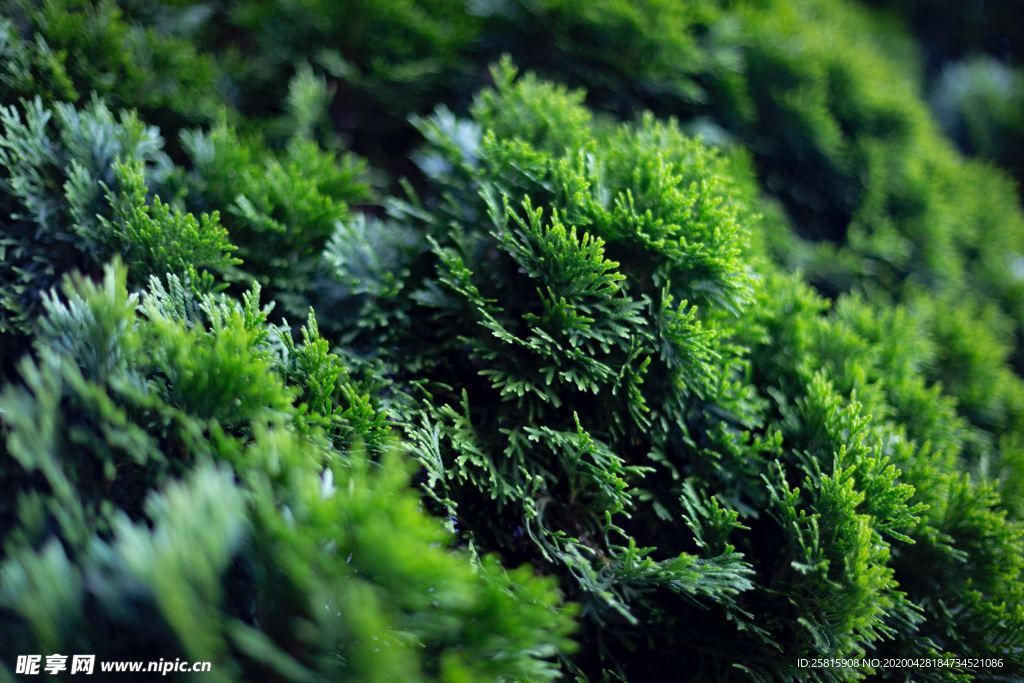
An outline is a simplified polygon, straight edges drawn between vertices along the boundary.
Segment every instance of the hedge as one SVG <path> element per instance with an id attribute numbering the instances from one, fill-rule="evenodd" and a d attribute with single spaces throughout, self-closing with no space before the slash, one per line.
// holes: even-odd
<path id="1" fill-rule="evenodd" d="M 918 45 L 898 16 L 841 0 L 566 2 L 555 0 L 164 1 L 4 0 L 0 17 L 0 386 L 0 542 L 0 680 L 14 680 L 18 654 L 95 653 L 100 660 L 212 660 L 214 680 L 864 680 L 1018 680 L 1024 673 L 1024 385 L 1021 381 L 1024 224 L 1015 183 L 1004 171 L 956 150 L 923 98 Z M 808 668 L 802 660 L 891 657 L 951 661 L 952 666 Z M 951 85 L 933 102 L 946 125 L 975 125 L 968 92 Z M 973 153 L 981 148 L 986 123 L 958 141 Z M 998 657 L 1000 666 L 969 667 L 956 658 Z"/>

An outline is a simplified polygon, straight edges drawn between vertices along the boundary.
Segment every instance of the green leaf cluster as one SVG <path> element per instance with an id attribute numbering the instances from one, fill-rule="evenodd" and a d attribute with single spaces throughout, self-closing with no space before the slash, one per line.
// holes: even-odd
<path id="1" fill-rule="evenodd" d="M 794 666 L 799 657 L 854 657 L 890 651 L 928 653 L 1001 650 L 1020 633 L 1021 530 L 984 475 L 974 482 L 962 472 L 974 458 L 1002 461 L 1003 449 L 991 441 L 1014 412 L 996 396 L 1014 396 L 1022 385 L 1005 364 L 1006 346 L 973 346 L 962 329 L 937 339 L 932 330 L 977 314 L 929 310 L 924 299 L 906 307 L 847 297 L 827 316 L 828 303 L 773 265 L 764 248 L 771 225 L 755 213 L 757 190 L 747 162 L 685 135 L 674 121 L 619 124 L 589 115 L 578 93 L 524 74 L 504 62 L 463 120 L 444 109 L 417 123 L 428 143 L 416 156 L 430 183 L 428 202 L 413 196 L 388 202 L 388 217 L 341 231 L 328 250 L 341 284 L 359 281 L 358 255 L 388 233 L 421 234 L 422 244 L 399 253 L 392 287 L 352 287 L 364 326 L 355 343 L 375 348 L 385 367 L 415 371 L 409 402 L 396 407 L 426 471 L 425 492 L 469 543 L 561 573 L 568 593 L 580 603 L 591 648 L 574 662 L 583 675 L 657 679 L 684 665 L 709 678 L 724 678 L 737 668 L 756 678 L 801 674 Z M 946 390 L 962 400 L 957 405 L 933 383 L 945 369 L 965 367 L 941 357 L 960 342 L 977 351 L 975 367 Z M 991 591 L 938 590 L 931 577 L 956 575 L 969 564 Z M 969 410 L 967 378 L 986 376 L 985 400 L 999 416 L 987 423 Z M 983 530 L 1002 568 L 975 560 L 960 524 Z M 954 614 L 1004 619 L 994 640 L 958 628 Z M 841 679 L 870 673 L 849 669 L 829 673 Z"/>
<path id="2" fill-rule="evenodd" d="M 17 493 L 4 501 L 0 598 L 6 616 L 0 640 L 5 662 L 26 651 L 97 653 L 98 659 L 180 658 L 215 661 L 219 680 L 547 680 L 557 672 L 551 657 L 569 647 L 570 612 L 558 607 L 558 593 L 527 569 L 506 570 L 491 556 L 470 562 L 464 553 L 444 549 L 451 541 L 439 522 L 424 515 L 408 480 L 408 463 L 387 437 L 388 427 L 338 357 L 326 351 L 312 318 L 300 343 L 288 330 L 268 323 L 256 288 L 241 301 L 196 291 L 189 281 L 170 275 L 134 295 L 127 292 L 125 268 L 114 264 L 98 283 L 77 277 L 44 304 L 34 357 L 20 363 L 20 381 L 0 393 L 5 430 L 3 475 Z"/>
<path id="3" fill-rule="evenodd" d="M 830 680 L 893 678 L 892 670 L 799 667 L 800 658 L 1002 657 L 1000 669 L 931 668 L 900 672 L 913 680 L 1019 680 L 1024 673 L 1024 384 L 1020 376 L 1024 223 L 1015 186 L 1002 171 L 957 152 L 923 102 L 920 49 L 892 16 L 843 0 L 592 0 L 215 1 L 0 0 L 0 483 L 0 681 L 19 653 L 90 652 L 105 660 L 210 659 L 220 680 Z M 953 114 L 978 121 L 976 100 L 949 87 Z M 1014 116 L 981 106 L 1009 127 Z"/>

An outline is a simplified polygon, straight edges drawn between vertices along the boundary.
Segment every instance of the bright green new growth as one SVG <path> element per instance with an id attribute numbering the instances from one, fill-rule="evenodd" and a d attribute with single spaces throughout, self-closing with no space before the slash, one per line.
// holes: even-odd
<path id="1" fill-rule="evenodd" d="M 440 0 L 121 2 L 0 0 L 0 479 L 8 493 L 0 503 L 0 680 L 10 680 L 18 653 L 95 652 L 100 660 L 209 659 L 219 680 L 842 680 L 892 677 L 892 670 L 799 667 L 800 658 L 999 657 L 999 668 L 927 667 L 900 672 L 913 680 L 1016 680 L 1024 676 L 1024 387 L 1019 375 L 1024 221 L 1013 185 L 1000 171 L 957 154 L 921 102 L 916 46 L 890 18 L 843 0 L 699 1 Z"/>
<path id="2" fill-rule="evenodd" d="M 1004 522 L 987 487 L 962 480 L 956 462 L 964 428 L 945 400 L 918 377 L 921 350 L 891 348 L 878 335 L 877 310 L 860 301 L 822 319 L 823 303 L 775 272 L 761 253 L 752 182 L 744 164 L 683 135 L 676 124 L 645 119 L 632 126 L 591 119 L 575 94 L 502 66 L 472 107 L 473 119 L 457 119 L 445 110 L 419 124 L 429 144 L 418 156 L 437 202 L 391 202 L 390 219 L 341 231 L 328 251 L 344 282 L 359 280 L 360 320 L 382 322 L 360 337 L 368 344 L 385 337 L 384 367 L 416 368 L 416 388 L 425 398 L 402 408 L 427 475 L 426 490 L 472 545 L 550 567 L 567 577 L 566 590 L 583 604 L 584 624 L 597 645 L 576 662 L 583 672 L 617 671 L 642 680 L 663 676 L 683 661 L 711 678 L 737 667 L 765 679 L 794 668 L 799 657 L 876 655 L 897 642 L 903 652 L 989 651 L 997 643 L 976 630 L 950 639 L 950 606 L 983 622 L 1019 591 L 1020 528 Z M 934 553 L 930 567 L 958 572 L 975 541 L 953 533 L 964 523 L 984 530 L 1007 565 L 980 569 L 992 593 L 946 594 L 940 606 L 928 592 L 911 592 L 930 570 L 903 560 L 909 553 Z M 371 285 L 345 268 L 395 229 L 395 221 L 427 240 L 386 271 L 406 275 L 399 283 Z M 997 630 L 1019 633 L 1023 613 L 1014 606 Z M 958 510 L 939 510 L 936 491 L 963 497 Z"/>
<path id="3" fill-rule="evenodd" d="M 556 672 L 549 658 L 567 646 L 568 616 L 553 607 L 558 595 L 526 569 L 507 572 L 490 556 L 473 563 L 440 547 L 449 540 L 439 523 L 424 516 L 407 481 L 408 469 L 386 439 L 387 428 L 334 355 L 326 354 L 311 317 L 303 342 L 295 342 L 287 330 L 268 324 L 256 288 L 239 304 L 221 296 L 198 293 L 177 277 L 153 281 L 141 297 L 127 294 L 123 267 L 107 268 L 102 283 L 80 281 L 61 298 L 47 298 L 36 343 L 39 360 L 21 363 L 22 387 L 9 387 L 0 398 L 7 431 L 4 480 L 38 480 L 35 490 L 5 501 L 3 534 L 8 548 L 0 600 L 10 615 L 3 642 L 4 661 L 23 651 L 89 651 L 104 660 L 148 655 L 217 661 L 214 677 L 223 680 L 495 680 L 546 680 Z"/>
<path id="4" fill-rule="evenodd" d="M 184 183 L 189 193 L 185 198 L 189 206 L 223 210 L 224 222 L 238 248 L 244 274 L 266 285 L 290 310 L 300 315 L 305 311 L 314 279 L 319 272 L 318 259 L 337 223 L 350 217 L 348 204 L 368 198 L 368 188 L 361 178 L 364 173 L 362 163 L 350 155 L 339 156 L 324 150 L 311 140 L 295 136 L 281 154 L 275 154 L 257 139 L 249 140 L 227 125 L 221 124 L 208 131 L 188 131 L 182 135 L 182 144 L 191 161 L 191 170 Z"/>
<path id="5" fill-rule="evenodd" d="M 65 104 L 49 110 L 37 100 L 3 111 L 4 206 L 11 209 L 4 236 L 17 260 L 6 263 L 4 277 L 23 284 L 6 288 L 5 314 L 10 322 L 3 340 L 14 350 L 29 339 L 33 347 L 0 397 L 5 432 L 0 473 L 14 494 L 3 501 L 0 528 L 7 558 L 0 572 L 0 600 L 9 616 L 0 638 L 5 663 L 28 651 L 96 653 L 99 659 L 180 658 L 215 661 L 220 680 L 547 680 L 556 674 L 555 655 L 572 651 L 570 614 L 552 585 L 525 568 L 507 571 L 493 558 L 445 550 L 451 536 L 425 514 L 408 482 L 409 466 L 388 437 L 389 427 L 367 385 L 320 335 L 311 312 L 298 342 L 288 327 L 266 322 L 271 307 L 260 309 L 258 286 L 236 301 L 219 293 L 218 275 L 236 273 L 235 249 L 215 213 L 198 218 L 149 195 L 146 182 L 174 188 L 183 176 L 162 153 L 160 136 L 132 115 L 114 115 L 99 101 L 84 111 Z M 350 170 L 332 167 L 332 157 L 311 146 L 288 168 L 264 151 L 270 171 L 299 185 L 277 187 L 283 206 L 326 206 L 347 186 Z M 325 198 L 304 204 L 295 199 L 318 165 L 334 173 L 321 181 Z M 62 298 L 46 291 L 75 266 L 104 278 L 100 284 L 77 276 Z M 272 261 L 255 264 L 272 284 L 284 288 Z M 120 254 L 128 266 L 101 267 L 112 254 Z"/>

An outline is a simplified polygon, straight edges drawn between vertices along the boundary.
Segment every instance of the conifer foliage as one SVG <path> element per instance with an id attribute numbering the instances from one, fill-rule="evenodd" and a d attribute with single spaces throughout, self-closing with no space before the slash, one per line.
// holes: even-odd
<path id="1" fill-rule="evenodd" d="M 1024 670 L 1024 388 L 1020 375 L 1024 222 L 1012 182 L 999 170 L 959 156 L 915 94 L 914 43 L 893 20 L 842 0 L 677 3 L 665 1 L 333 2 L 0 0 L 0 530 L 0 680 L 14 680 L 18 654 L 95 653 L 98 660 L 211 660 L 213 681 L 317 681 L 1020 680 Z M 918 659 L 908 668 L 874 666 L 864 658 Z M 850 665 L 811 668 L 801 662 L 839 659 Z"/>

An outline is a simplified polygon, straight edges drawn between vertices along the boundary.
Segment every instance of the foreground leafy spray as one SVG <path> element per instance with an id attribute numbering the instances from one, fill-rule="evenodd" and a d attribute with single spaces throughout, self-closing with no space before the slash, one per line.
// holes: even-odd
<path id="1" fill-rule="evenodd" d="M 869 16 L 839 2 L 705 3 L 498 3 L 489 15 L 454 2 L 312 3 L 296 17 L 287 3 L 221 3 L 223 11 L 190 15 L 177 6 L 49 1 L 3 4 L 0 142 L 0 333 L 5 387 L 0 395 L 0 476 L 10 493 L 0 504 L 2 662 L 28 652 L 94 652 L 108 659 L 208 659 L 221 680 L 418 680 L 671 679 L 684 670 L 701 679 L 856 679 L 883 673 L 868 666 L 807 670 L 799 662 L 821 658 L 999 656 L 1004 666 L 979 673 L 952 667 L 914 672 L 941 680 L 1019 678 L 1024 663 L 1022 514 L 1024 389 L 1014 370 L 1021 301 L 1011 265 L 1024 233 L 1012 190 L 997 171 L 963 161 L 939 135 L 909 88 L 875 89 L 872 78 L 911 82 L 892 45 L 875 49 Z M 518 72 L 509 60 L 483 71 L 496 46 L 553 80 Z M 231 41 L 273 25 L 260 56 Z M 335 133 L 337 123 L 385 174 L 368 170 Z M 554 84 L 559 79 L 589 86 L 589 94 Z"/>

